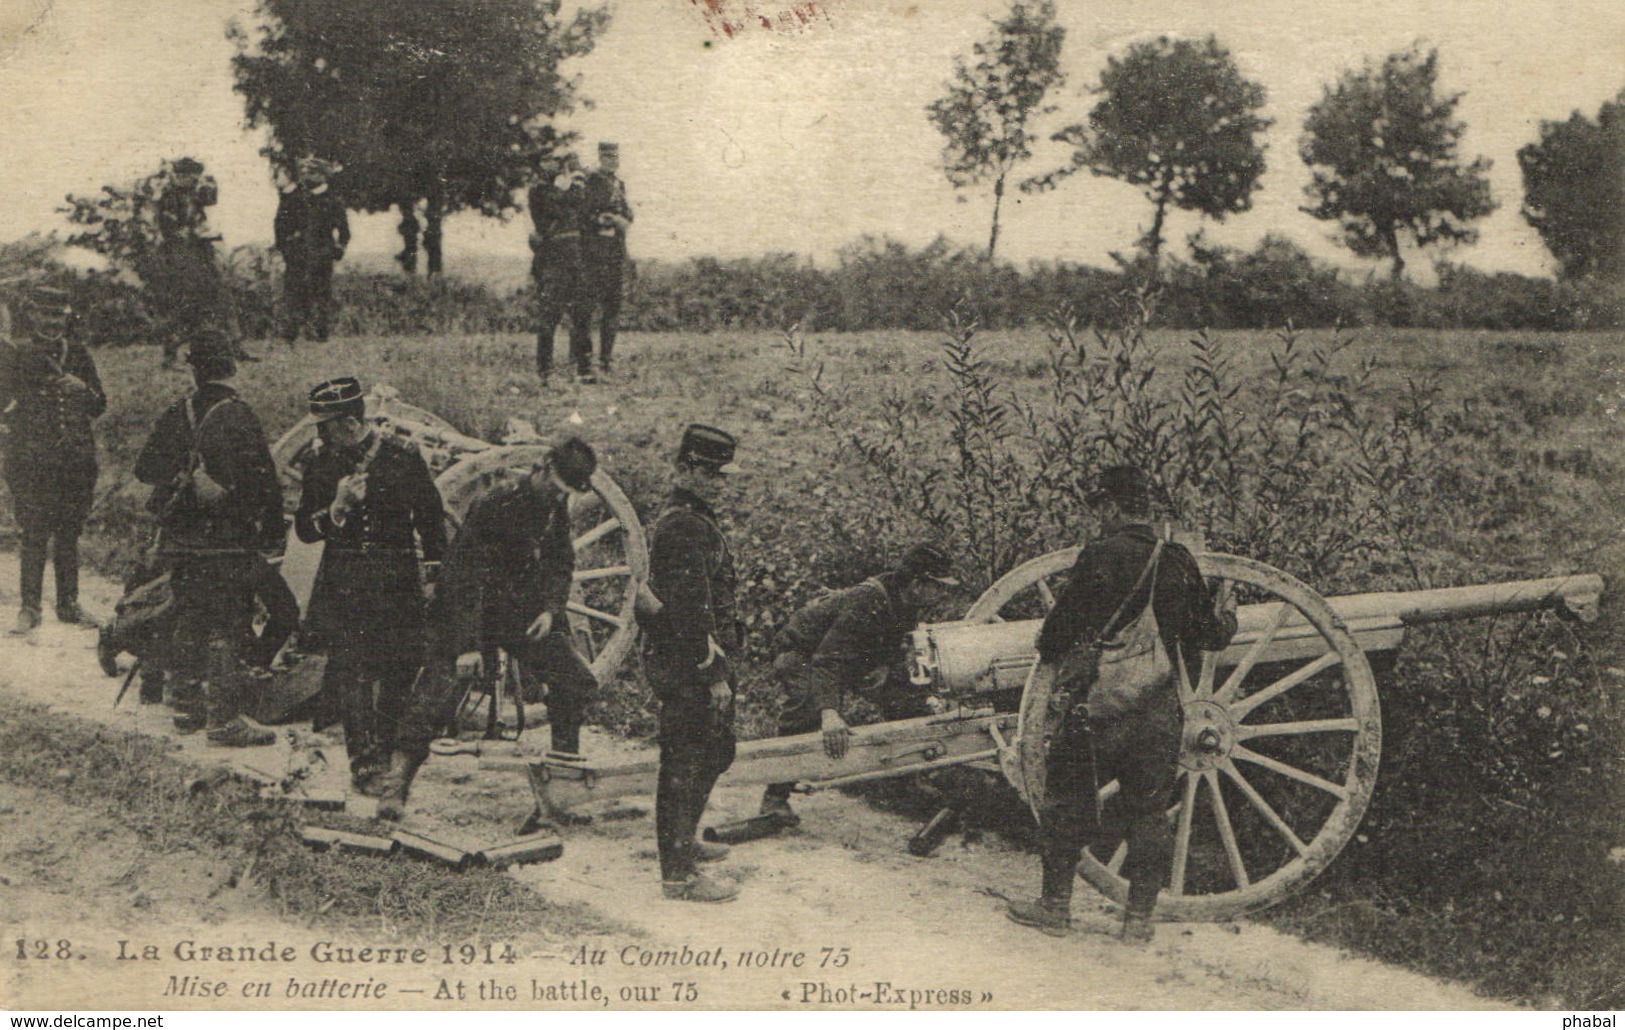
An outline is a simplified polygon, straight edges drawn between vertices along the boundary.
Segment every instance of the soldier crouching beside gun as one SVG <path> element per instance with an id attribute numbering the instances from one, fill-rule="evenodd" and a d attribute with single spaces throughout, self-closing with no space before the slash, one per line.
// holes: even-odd
<path id="1" fill-rule="evenodd" d="M 382 789 L 377 780 L 388 764 L 411 686 L 424 657 L 425 627 L 417 548 L 427 563 L 439 563 L 446 549 L 443 503 L 424 459 L 413 445 L 367 424 L 361 386 L 352 376 L 318 384 L 310 393 L 309 412 L 317 419 L 318 445 L 303 467 L 303 487 L 294 530 L 306 544 L 326 540 L 306 621 L 321 648 L 328 651 L 317 730 L 331 721 L 335 706 L 342 721 L 354 789 L 373 796 Z"/>
<path id="2" fill-rule="evenodd" d="M 1199 674 L 1202 652 L 1226 648 L 1237 628 L 1233 605 L 1218 610 L 1193 556 L 1181 545 L 1160 540 L 1151 524 L 1150 479 L 1137 467 L 1119 466 L 1103 470 L 1086 499 L 1102 521 L 1102 535 L 1084 547 L 1038 636 L 1039 664 L 1027 689 L 1032 692 L 1046 676 L 1057 692 L 1059 723 L 1050 737 L 1042 799 L 1029 797 L 1038 810 L 1041 841 L 1042 891 L 1037 901 L 1009 903 L 1009 919 L 1059 937 L 1069 931 L 1072 887 L 1083 847 L 1106 839 L 1100 818 L 1097 784 L 1116 779 L 1128 846 L 1124 870 L 1131 884 L 1120 937 L 1129 943 L 1150 941 L 1155 900 L 1170 870 L 1170 842 L 1165 817 L 1176 780 L 1183 725 L 1172 662 L 1183 660 L 1193 682 Z M 1145 653 L 1161 666 L 1152 676 L 1134 680 L 1103 672 L 1102 652 L 1137 629 L 1154 637 Z"/>
<path id="3" fill-rule="evenodd" d="M 731 766 L 735 755 L 733 670 L 742 642 L 736 615 L 736 573 L 732 552 L 717 522 L 716 505 L 725 495 L 736 449 L 736 438 L 721 429 L 695 424 L 686 428 L 677 453 L 673 488 L 650 534 L 650 577 L 647 594 L 640 594 L 638 612 L 644 631 L 644 666 L 649 686 L 661 705 L 659 721 L 659 764 L 656 799 L 657 844 L 665 898 L 675 900 L 726 902 L 738 895 L 736 886 L 697 873 L 696 862 L 721 860 L 729 853 L 727 846 L 695 839 L 699 823 L 717 778 Z"/>
<path id="4" fill-rule="evenodd" d="M 941 590 L 958 585 L 948 555 L 934 544 L 923 543 L 910 548 L 896 568 L 850 588 L 829 593 L 794 613 L 777 637 L 774 674 L 786 697 L 779 725 L 780 736 L 822 731 L 826 753 L 837 760 L 845 755 L 851 732 L 841 713 L 844 699 L 872 677 L 884 677 L 877 701 L 888 720 L 926 714 L 921 699 L 898 689 L 894 680 L 901 649 L 918 623 L 920 611 L 940 599 Z M 774 817 L 784 827 L 800 822 L 788 802 L 794 783 L 771 784 L 764 793 L 760 814 Z"/>
<path id="5" fill-rule="evenodd" d="M 379 818 L 402 820 L 412 780 L 428 755 L 429 742 L 453 724 L 467 681 L 478 677 L 500 649 L 521 664 L 527 701 L 545 682 L 553 758 L 579 758 L 581 724 L 598 681 L 572 639 L 566 608 L 573 580 L 575 556 L 568 507 L 570 494 L 589 492 L 597 459 L 591 446 L 571 436 L 553 447 L 545 461 L 522 480 L 499 485 L 473 503 L 441 570 L 430 612 L 430 643 L 427 663 L 413 690 L 388 769 L 380 782 Z"/>

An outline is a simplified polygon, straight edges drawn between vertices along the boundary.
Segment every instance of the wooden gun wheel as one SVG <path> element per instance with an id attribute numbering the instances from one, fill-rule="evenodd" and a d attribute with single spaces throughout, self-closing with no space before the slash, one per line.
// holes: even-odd
<path id="1" fill-rule="evenodd" d="M 1197 556 L 1204 575 L 1241 604 L 1241 629 L 1223 654 L 1205 654 L 1194 680 L 1181 669 L 1177 688 L 1185 717 L 1175 788 L 1165 817 L 1172 839 L 1171 876 L 1158 904 L 1157 917 L 1169 920 L 1220 920 L 1274 904 L 1319 874 L 1354 836 L 1375 787 L 1381 744 L 1380 710 L 1374 677 L 1360 645 L 1322 597 L 1294 577 L 1262 563 L 1236 556 L 1209 553 Z M 978 621 L 1037 617 L 1055 603 L 1058 583 L 1079 554 L 1075 547 L 1033 559 L 1002 577 L 972 606 L 965 618 Z M 1115 843 L 1087 849 L 1079 873 L 1107 897 L 1125 904 L 1128 884 L 1122 872 L 1127 846 Z M 1121 825 L 1114 801 L 1119 784 L 1103 783 L 1100 793 L 1107 826 Z"/>

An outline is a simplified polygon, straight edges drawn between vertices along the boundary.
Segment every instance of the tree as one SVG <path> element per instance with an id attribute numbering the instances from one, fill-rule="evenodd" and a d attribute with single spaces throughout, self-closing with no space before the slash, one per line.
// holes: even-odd
<path id="1" fill-rule="evenodd" d="M 1212 35 L 1201 41 L 1164 38 L 1133 44 L 1122 57 L 1111 56 L 1093 92 L 1100 97 L 1083 124 L 1073 124 L 1053 136 L 1075 147 L 1067 166 L 1023 186 L 1045 190 L 1084 167 L 1094 175 L 1115 178 L 1140 188 L 1154 206 L 1153 222 L 1140 241 L 1155 277 L 1169 207 L 1196 212 L 1219 221 L 1250 208 L 1252 192 L 1265 169 L 1264 148 L 1258 137 L 1272 122 L 1256 113 L 1265 104 L 1265 88 L 1244 78 L 1228 51 Z"/>
<path id="2" fill-rule="evenodd" d="M 1400 238 L 1407 237 L 1420 249 L 1439 243 L 1474 242 L 1478 233 L 1467 224 L 1496 209 L 1485 174 L 1492 163 L 1482 156 L 1464 165 L 1457 149 L 1466 126 L 1454 116 L 1461 94 L 1437 94 L 1438 56 L 1436 49 L 1423 55 L 1414 47 L 1387 56 L 1379 67 L 1367 62 L 1362 68 L 1344 73 L 1308 111 L 1299 153 L 1313 174 L 1304 192 L 1316 203 L 1301 209 L 1319 220 L 1338 222 L 1342 242 L 1357 255 L 1392 259 L 1391 278 L 1401 279 L 1405 265 Z"/>
<path id="3" fill-rule="evenodd" d="M 573 108 L 580 82 L 559 72 L 562 61 L 588 53 L 609 18 L 604 7 L 588 7 L 561 19 L 559 0 L 393 0 L 258 0 L 254 32 L 234 24 L 228 32 L 238 48 L 233 61 L 236 90 L 244 97 L 247 126 L 270 128 L 271 142 L 263 151 L 281 176 L 292 176 L 297 159 L 308 152 L 343 166 L 340 188 L 349 207 L 369 211 L 400 209 L 404 267 L 414 271 L 418 204 L 423 205 L 429 274 L 441 272 L 442 219 L 464 208 L 495 216 L 515 207 L 514 193 L 532 178 L 537 159 L 569 144 L 571 137 L 555 130 L 549 120 Z"/>
<path id="4" fill-rule="evenodd" d="M 945 138 L 943 161 L 946 176 L 955 188 L 962 189 L 993 180 L 994 204 L 988 247 L 989 260 L 994 256 L 999 233 L 1000 215 L 1007 178 L 1014 167 L 1031 156 L 1030 146 L 1037 138 L 1027 126 L 1036 117 L 1056 110 L 1043 102 L 1047 93 L 1065 81 L 1059 63 L 1065 30 L 1055 23 L 1056 13 L 1052 0 L 1032 4 L 1014 2 L 1005 17 L 995 22 L 991 37 L 973 45 L 974 65 L 962 57 L 955 58 L 955 73 L 945 95 L 926 107 L 930 119 Z"/>
<path id="5" fill-rule="evenodd" d="M 1522 147 L 1517 154 L 1524 182 L 1523 217 L 1539 232 L 1548 249 L 1559 260 L 1563 279 L 1625 277 L 1625 89 L 1611 101 L 1604 102 L 1595 122 L 1575 111 L 1566 122 L 1541 121 L 1539 140 Z"/>

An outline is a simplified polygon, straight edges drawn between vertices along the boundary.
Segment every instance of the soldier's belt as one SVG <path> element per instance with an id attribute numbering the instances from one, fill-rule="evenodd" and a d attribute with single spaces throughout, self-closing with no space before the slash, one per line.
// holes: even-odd
<path id="1" fill-rule="evenodd" d="M 370 554 L 387 555 L 410 555 L 415 558 L 417 553 L 414 548 L 393 544 L 386 544 L 379 542 L 339 543 L 330 541 L 333 545 L 333 550 L 337 553 Z"/>

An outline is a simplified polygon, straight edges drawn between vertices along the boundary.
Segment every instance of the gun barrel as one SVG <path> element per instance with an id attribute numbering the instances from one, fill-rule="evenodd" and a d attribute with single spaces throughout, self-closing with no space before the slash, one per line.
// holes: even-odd
<path id="1" fill-rule="evenodd" d="M 1397 650 L 1409 626 L 1554 608 L 1587 622 L 1595 619 L 1604 582 L 1600 576 L 1590 574 L 1410 592 L 1380 592 L 1327 598 L 1331 608 L 1367 653 Z M 986 623 L 944 623 L 926 626 L 915 632 L 911 650 L 914 682 L 951 695 L 1019 689 L 1036 659 L 1035 643 L 1041 620 Z M 1238 630 L 1230 646 L 1218 658 L 1219 667 L 1235 666 L 1262 634 L 1277 626 L 1264 653 L 1256 660 L 1268 662 L 1316 658 L 1327 649 L 1318 631 L 1294 608 L 1280 616 L 1283 601 L 1243 605 L 1238 612 Z"/>

